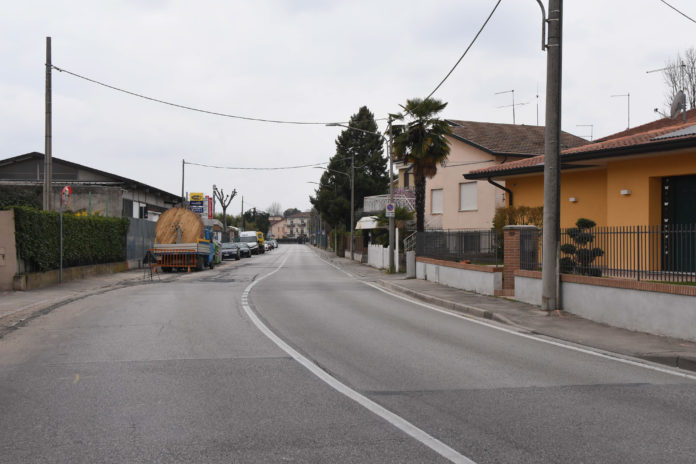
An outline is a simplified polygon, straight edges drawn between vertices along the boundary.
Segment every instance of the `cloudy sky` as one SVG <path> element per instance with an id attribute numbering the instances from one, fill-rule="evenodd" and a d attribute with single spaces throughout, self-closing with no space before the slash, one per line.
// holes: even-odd
<path id="1" fill-rule="evenodd" d="M 388 0 L 185 1 L 181 0 L 25 1 L 4 2 L 0 23 L 0 159 L 44 149 L 45 37 L 52 36 L 53 65 L 108 84 L 157 99 L 221 113 L 267 119 L 315 122 L 346 121 L 364 104 L 380 119 L 410 98 L 427 96 L 457 61 L 493 7 L 496 0 Z M 53 154 L 57 157 L 128 177 L 176 194 L 181 192 L 181 161 L 235 168 L 276 168 L 326 162 L 334 152 L 337 127 L 252 122 L 189 111 L 130 96 L 54 70 L 53 75 Z M 595 139 L 624 129 L 628 126 L 627 98 L 610 96 L 630 93 L 630 127 L 657 119 L 653 109 L 665 107 L 665 88 L 660 73 L 645 73 L 660 68 L 678 52 L 695 46 L 696 25 L 658 0 L 569 0 L 564 5 L 563 98 L 562 130 Z M 503 0 L 485 31 L 435 97 L 450 103 L 442 116 L 454 119 L 512 123 L 511 99 L 511 94 L 495 94 L 514 89 L 517 103 L 516 123 L 532 125 L 544 123 L 546 53 L 541 50 L 541 12 L 535 0 Z M 185 191 L 212 193 L 212 185 L 239 192 L 230 208 L 238 214 L 243 195 L 245 206 L 266 209 L 273 201 L 285 208 L 308 209 L 321 169 L 255 170 L 216 169 L 186 165 Z M 671 4 L 694 19 L 696 10 L 693 0 L 668 0 Z"/>

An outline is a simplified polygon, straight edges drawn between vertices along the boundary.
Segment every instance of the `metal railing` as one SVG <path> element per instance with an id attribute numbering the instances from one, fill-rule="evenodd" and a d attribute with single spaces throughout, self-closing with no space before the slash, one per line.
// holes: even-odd
<path id="1" fill-rule="evenodd" d="M 588 235 L 578 238 L 576 228 L 562 229 L 561 234 L 560 266 L 561 272 L 631 279 L 643 281 L 676 282 L 696 282 L 696 224 L 652 226 L 597 227 L 582 231 Z M 541 231 L 521 231 L 520 264 L 521 269 L 541 270 L 542 254 Z"/>
<path id="2" fill-rule="evenodd" d="M 492 229 L 482 230 L 455 230 L 418 232 L 416 236 L 416 256 L 459 262 L 469 262 L 474 264 L 493 265 L 502 264 L 501 241 L 496 230 Z"/>

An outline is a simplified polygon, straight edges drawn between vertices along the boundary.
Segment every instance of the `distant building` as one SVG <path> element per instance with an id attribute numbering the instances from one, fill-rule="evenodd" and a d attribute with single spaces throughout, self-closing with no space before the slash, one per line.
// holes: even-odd
<path id="1" fill-rule="evenodd" d="M 306 237 L 309 231 L 309 224 L 310 212 L 302 212 L 291 215 L 286 218 L 285 236 L 284 238 L 294 239 L 295 238 Z"/>
<path id="2" fill-rule="evenodd" d="M 64 186 L 69 185 L 73 191 L 67 210 L 101 216 L 143 218 L 156 222 L 161 213 L 181 202 L 180 196 L 137 181 L 106 172 L 90 167 L 53 157 L 52 202 L 51 209 L 57 211 L 60 206 L 60 193 Z M 33 152 L 5 159 L 0 161 L 0 189 L 22 189 L 30 195 L 38 195 L 38 204 L 41 204 L 43 183 L 44 153 Z"/>

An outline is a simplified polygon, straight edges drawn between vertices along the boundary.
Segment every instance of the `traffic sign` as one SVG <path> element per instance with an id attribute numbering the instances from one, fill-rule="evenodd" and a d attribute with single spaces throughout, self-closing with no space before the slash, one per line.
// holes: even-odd
<path id="1" fill-rule="evenodd" d="M 395 206 L 393 203 L 389 203 L 386 205 L 386 209 L 385 216 L 388 217 L 395 217 Z"/>

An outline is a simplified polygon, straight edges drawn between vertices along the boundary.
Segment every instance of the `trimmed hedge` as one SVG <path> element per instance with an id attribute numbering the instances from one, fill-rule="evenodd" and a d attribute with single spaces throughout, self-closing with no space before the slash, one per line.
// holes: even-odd
<path id="1" fill-rule="evenodd" d="M 126 260 L 126 238 L 130 221 L 126 218 L 102 217 L 98 216 L 80 217 L 73 214 L 63 212 L 63 267 L 86 265 L 122 261 Z M 19 256 L 28 264 L 29 268 L 40 272 L 60 268 L 60 222 L 59 213 L 43 211 L 26 207 L 14 207 L 16 243 Z"/>

